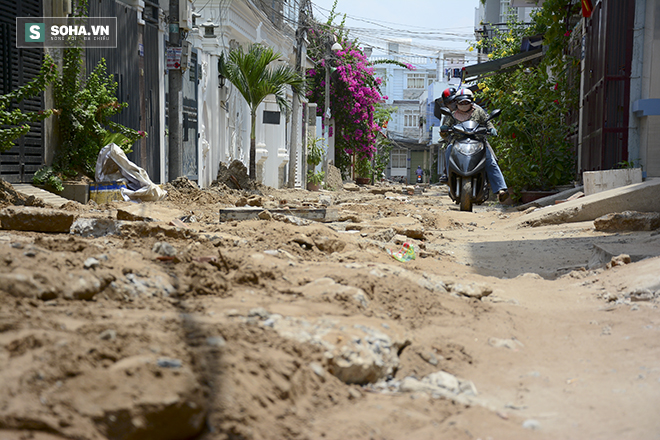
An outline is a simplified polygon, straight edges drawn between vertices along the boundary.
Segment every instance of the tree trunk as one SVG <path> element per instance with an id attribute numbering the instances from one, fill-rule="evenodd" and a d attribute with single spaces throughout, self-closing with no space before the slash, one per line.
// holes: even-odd
<path id="1" fill-rule="evenodd" d="M 249 172 L 249 176 L 252 180 L 256 180 L 256 112 L 251 112 L 251 124 L 250 145 Z"/>

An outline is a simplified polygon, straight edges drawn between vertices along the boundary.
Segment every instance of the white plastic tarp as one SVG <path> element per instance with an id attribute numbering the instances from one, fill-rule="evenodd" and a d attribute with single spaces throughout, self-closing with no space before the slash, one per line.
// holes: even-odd
<path id="1" fill-rule="evenodd" d="M 121 188 L 122 195 L 126 201 L 134 200 L 149 201 L 156 201 L 164 199 L 167 192 L 156 185 L 151 181 L 146 171 L 130 161 L 121 148 L 114 143 L 111 143 L 102 148 L 98 156 L 95 171 L 95 180 L 98 182 L 104 182 L 122 180 L 126 180 L 128 189 Z"/>

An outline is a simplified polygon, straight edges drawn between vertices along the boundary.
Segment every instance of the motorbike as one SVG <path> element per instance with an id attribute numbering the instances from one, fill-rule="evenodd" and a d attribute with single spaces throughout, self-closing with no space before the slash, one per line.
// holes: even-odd
<path id="1" fill-rule="evenodd" d="M 417 174 L 417 183 L 423 183 L 423 178 L 422 174 Z"/>
<path id="2" fill-rule="evenodd" d="M 449 128 L 450 142 L 452 147 L 447 166 L 447 172 L 450 197 L 454 202 L 458 203 L 461 211 L 472 211 L 473 204 L 481 204 L 489 198 L 490 189 L 486 173 L 486 138 L 490 135 L 486 125 L 468 120 Z M 496 109 L 489 115 L 488 122 L 500 114 L 502 110 Z M 451 111 L 444 106 L 440 112 L 445 115 L 451 115 Z"/>

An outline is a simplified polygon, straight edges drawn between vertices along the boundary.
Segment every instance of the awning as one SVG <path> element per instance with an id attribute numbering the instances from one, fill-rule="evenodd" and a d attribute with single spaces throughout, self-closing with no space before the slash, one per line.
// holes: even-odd
<path id="1" fill-rule="evenodd" d="M 543 47 L 539 47 L 530 51 L 522 52 L 512 56 L 506 57 L 491 61 L 467 66 L 462 69 L 463 82 L 471 82 L 483 76 L 494 72 L 506 70 L 507 69 L 543 56 Z"/>

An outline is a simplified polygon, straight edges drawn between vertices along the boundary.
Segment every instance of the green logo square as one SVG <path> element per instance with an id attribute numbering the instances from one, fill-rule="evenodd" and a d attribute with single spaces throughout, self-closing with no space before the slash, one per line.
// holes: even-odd
<path id="1" fill-rule="evenodd" d="M 25 23 L 25 42 L 45 42 L 45 38 L 46 34 L 45 30 L 46 28 L 44 23 Z"/>

